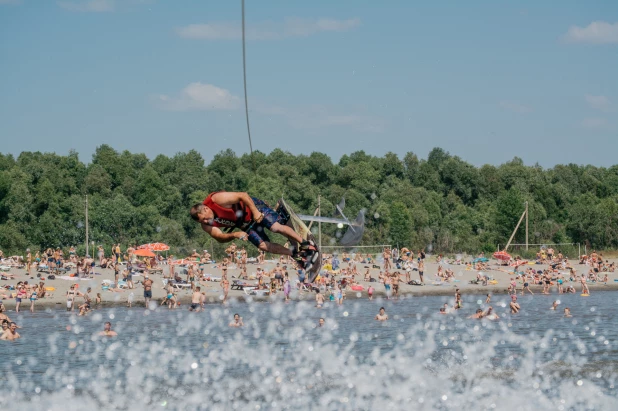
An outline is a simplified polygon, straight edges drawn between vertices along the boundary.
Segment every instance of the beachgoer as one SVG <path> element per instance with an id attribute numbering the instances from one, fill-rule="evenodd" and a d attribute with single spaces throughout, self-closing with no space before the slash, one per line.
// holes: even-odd
<path id="1" fill-rule="evenodd" d="M 379 310 L 379 313 L 375 316 L 375 320 L 381 321 L 385 321 L 388 320 L 388 316 L 385 312 L 385 308 L 383 307 L 382 306 Z"/>
<path id="2" fill-rule="evenodd" d="M 11 321 L 11 319 L 5 314 L 6 308 L 1 300 L 0 301 L 0 322 L 2 322 L 6 321 L 10 323 Z"/>
<path id="3" fill-rule="evenodd" d="M 517 304 L 517 297 L 514 295 L 512 295 L 510 305 L 511 313 L 515 314 L 519 312 L 521 308 L 519 304 L 518 302 Z"/>
<path id="4" fill-rule="evenodd" d="M 307 262 L 301 255 L 300 251 L 311 252 L 309 258 L 313 257 L 313 252 L 317 251 L 315 245 L 302 239 L 293 229 L 279 222 L 280 218 L 279 214 L 268 206 L 264 201 L 251 197 L 246 192 L 214 192 L 209 194 L 203 203 L 194 204 L 190 212 L 192 218 L 201 224 L 202 228 L 217 241 L 221 243 L 229 242 L 237 239 L 248 240 L 261 250 L 276 254 L 291 256 L 303 268 Z M 266 230 L 283 235 L 290 240 L 300 244 L 300 248 L 291 250 L 282 245 L 271 242 L 267 235 Z M 226 228 L 231 230 L 238 229 L 242 231 L 224 233 L 221 228 Z"/>
<path id="5" fill-rule="evenodd" d="M 75 285 L 71 285 L 69 290 L 67 291 L 66 295 L 67 299 L 66 303 L 67 311 L 72 311 L 74 307 L 74 302 L 77 295 L 77 293 L 75 289 Z"/>
<path id="6" fill-rule="evenodd" d="M 8 330 L 3 333 L 1 337 L 0 335 L 0 340 L 5 340 L 12 341 L 17 339 L 21 337 L 19 333 L 16 332 L 17 327 L 16 323 L 12 322 L 9 325 Z"/>
<path id="7" fill-rule="evenodd" d="M 320 292 L 319 290 L 316 290 L 316 296 L 315 298 L 316 302 L 316 306 L 317 308 L 321 308 L 323 306 L 324 302 L 324 297 Z"/>
<path id="8" fill-rule="evenodd" d="M 118 334 L 114 331 L 112 331 L 112 327 L 111 322 L 105 322 L 103 331 L 98 334 L 101 336 L 117 336 Z"/>
<path id="9" fill-rule="evenodd" d="M 418 260 L 418 271 L 421 284 L 424 284 L 424 277 L 423 279 L 424 271 L 424 260 L 419 257 Z"/>
<path id="10" fill-rule="evenodd" d="M 24 286 L 23 284 L 18 287 L 15 300 L 16 302 L 15 308 L 15 312 L 18 313 L 19 311 L 20 306 L 23 299 L 27 298 L 27 291 L 25 285 Z"/>
<path id="11" fill-rule="evenodd" d="M 565 307 L 564 312 L 564 316 L 567 317 L 572 317 L 570 310 L 570 308 L 569 307 Z"/>
<path id="12" fill-rule="evenodd" d="M 552 310 L 557 310 L 558 304 L 559 306 L 559 302 L 557 301 L 555 301 L 551 304 L 553 305 L 549 308 Z"/>
<path id="13" fill-rule="evenodd" d="M 335 291 L 335 299 L 338 305 L 342 305 L 343 303 L 343 292 L 340 284 L 337 284 Z"/>
<path id="14" fill-rule="evenodd" d="M 91 309 L 91 298 L 90 296 L 91 290 L 90 286 L 85 293 L 77 293 L 80 295 L 84 298 L 84 304 L 83 304 L 78 307 L 80 311 L 80 314 L 83 315 Z"/>
<path id="15" fill-rule="evenodd" d="M 229 326 L 232 327 L 241 327 L 244 325 L 243 322 L 242 317 L 239 316 L 239 314 L 234 314 L 233 321 L 229 323 Z"/>
<path id="16" fill-rule="evenodd" d="M 478 308 L 475 313 L 475 314 L 470 315 L 468 318 L 473 319 L 480 319 L 482 318 L 484 314 L 482 309 Z M 444 308 L 441 308 L 441 313 L 446 313 Z"/>
<path id="17" fill-rule="evenodd" d="M 373 296 L 375 290 L 374 290 L 373 286 L 370 285 L 368 288 L 368 299 L 371 300 L 372 300 Z"/>
<path id="18" fill-rule="evenodd" d="M 587 281 L 585 276 L 586 275 L 582 273 L 580 280 L 580 282 L 582 286 L 582 294 L 588 295 L 590 294 L 589 289 L 587 285 Z"/>
<path id="19" fill-rule="evenodd" d="M 325 325 L 325 321 L 324 318 L 320 318 L 319 320 L 318 327 L 323 327 Z"/>
<path id="20" fill-rule="evenodd" d="M 494 311 L 493 313 L 493 309 L 490 305 L 485 313 L 483 313 L 483 318 L 485 318 L 489 320 L 496 320 L 500 318 Z"/>
<path id="21" fill-rule="evenodd" d="M 222 275 L 221 282 L 222 283 L 220 283 L 224 293 L 222 303 L 225 304 L 227 300 L 230 286 L 229 280 L 228 280 L 226 271 L 224 271 Z"/>
<path id="22" fill-rule="evenodd" d="M 35 288 L 30 294 L 29 298 L 30 300 L 30 312 L 34 313 L 34 306 L 37 299 L 37 289 L 39 288 Z"/>
<path id="23" fill-rule="evenodd" d="M 393 297 L 397 299 L 398 299 L 399 295 L 399 289 L 400 273 L 396 272 L 391 275 Z"/>
<path id="24" fill-rule="evenodd" d="M 289 296 L 290 296 L 291 289 L 291 285 L 289 279 L 288 273 L 285 273 L 284 278 L 284 283 L 283 288 L 285 299 L 285 301 L 289 301 L 290 300 Z"/>
<path id="25" fill-rule="evenodd" d="M 145 275 L 144 281 L 142 283 L 144 290 L 143 296 L 144 295 L 146 309 L 147 308 L 149 307 L 150 300 L 152 299 L 152 288 L 153 282 L 149 277 L 148 275 Z"/>
<path id="26" fill-rule="evenodd" d="M 191 306 L 190 304 L 189 311 L 194 311 L 199 312 L 201 308 L 201 299 L 202 295 L 201 291 L 201 287 L 197 286 L 199 287 L 196 287 L 192 295 Z"/>

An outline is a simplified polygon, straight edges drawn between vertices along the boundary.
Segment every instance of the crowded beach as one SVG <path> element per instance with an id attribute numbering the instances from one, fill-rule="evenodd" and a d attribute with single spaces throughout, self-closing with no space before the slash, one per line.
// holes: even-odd
<path id="1" fill-rule="evenodd" d="M 97 308 L 115 306 L 184 309 L 195 312 L 203 311 L 212 303 L 227 304 L 233 301 L 311 301 L 319 309 L 329 302 L 336 305 L 344 305 L 346 300 L 359 298 L 395 300 L 415 295 L 454 295 L 452 302 L 435 308 L 437 313 L 444 314 L 463 312 L 468 318 L 495 320 L 500 319 L 491 306 L 491 294 L 510 294 L 510 312 L 515 315 L 522 309 L 517 296 L 574 293 L 585 297 L 597 290 L 618 289 L 615 275 L 616 261 L 594 251 L 575 260 L 568 260 L 560 251 L 545 247 L 538 250 L 535 260 L 528 261 L 501 251 L 486 257 L 483 253 L 473 256 L 456 256 L 428 255 L 422 250 L 383 248 L 380 253 L 342 252 L 338 254 L 324 254 L 322 270 L 312 283 L 291 258 L 284 256 L 275 259 L 261 251 L 257 257 L 249 257 L 246 248 L 232 243 L 226 250 L 226 256 L 220 260 L 214 260 L 207 250 L 195 251 L 182 258 L 167 254 L 169 247 L 161 243 L 127 247 L 115 244 L 107 248 L 99 245 L 95 256 L 78 256 L 75 247 L 64 250 L 60 248 L 37 251 L 25 250 L 24 256 L 5 256 L 0 250 L 0 321 L 2 325 L 1 340 L 13 340 L 28 332 L 19 328 L 19 319 L 24 315 L 34 315 L 38 310 L 63 309 L 84 317 Z M 467 312 L 462 299 L 462 294 L 486 294 L 486 309 Z M 105 324 L 102 335 L 114 335 L 110 324 Z M 242 326 L 242 318 L 231 318 L 230 326 Z M 385 321 L 389 316 L 378 313 L 376 320 Z M 556 299 L 550 308 L 557 310 L 559 304 Z M 571 316 L 569 308 L 564 307 L 564 316 Z"/>

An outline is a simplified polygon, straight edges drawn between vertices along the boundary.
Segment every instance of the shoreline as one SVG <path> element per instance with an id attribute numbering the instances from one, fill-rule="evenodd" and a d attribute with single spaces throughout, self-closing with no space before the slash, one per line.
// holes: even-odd
<path id="1" fill-rule="evenodd" d="M 416 297 L 422 297 L 445 296 L 454 297 L 455 290 L 458 286 L 456 283 L 450 286 L 410 286 L 421 289 L 416 292 L 409 290 L 400 292 L 399 299 L 404 299 Z M 273 296 L 230 295 L 225 306 L 239 304 L 284 302 L 284 293 L 280 291 Z M 509 295 L 507 288 L 497 285 L 490 285 L 477 288 L 460 288 L 462 296 L 471 295 L 483 295 L 490 294 L 494 297 L 500 295 Z M 92 310 L 111 308 L 145 308 L 145 304 L 141 296 L 134 300 L 131 307 L 128 306 L 126 298 L 115 301 L 105 300 L 99 305 L 92 303 Z M 60 311 L 66 311 L 66 304 L 55 300 L 39 301 L 35 302 L 35 312 Z M 314 304 L 315 292 L 304 292 L 300 294 L 292 292 L 289 303 L 307 302 Z M 15 300 L 4 300 L 5 312 L 14 314 L 29 313 L 30 304 L 22 302 L 20 313 L 15 313 Z M 618 282 L 613 284 L 601 285 L 589 285 L 591 295 L 597 292 L 609 292 L 618 291 Z M 346 291 L 345 301 L 368 299 L 367 291 L 351 291 Z M 175 309 L 187 310 L 191 302 L 191 295 L 181 295 L 176 297 L 181 304 Z M 541 294 L 543 286 L 530 286 L 535 295 L 553 297 L 568 295 L 567 293 L 559 294 L 555 292 L 548 294 Z M 219 301 L 219 296 L 207 296 L 206 307 L 214 305 L 224 305 Z M 386 292 L 382 290 L 375 290 L 373 296 L 373 300 L 386 299 Z M 153 297 L 152 301 L 156 303 L 158 309 L 167 309 L 166 305 L 160 305 L 163 298 Z M 77 307 L 82 301 L 77 300 L 73 313 L 79 313 Z M 528 292 L 522 296 L 518 291 L 517 297 L 531 296 Z M 576 291 L 573 295 L 578 297 L 580 292 Z M 139 288 L 133 290 L 140 291 L 143 289 Z M 397 299 L 390 298 L 395 302 Z"/>
<path id="2" fill-rule="evenodd" d="M 401 298 L 432 296 L 450 296 L 454 299 L 455 289 L 459 288 L 463 297 L 469 294 L 478 295 L 493 295 L 508 294 L 509 283 L 515 276 L 496 264 L 483 272 L 496 282 L 486 286 L 469 283 L 477 278 L 478 271 L 467 269 L 465 265 L 450 265 L 442 262 L 442 267 L 452 269 L 455 275 L 452 281 L 434 285 L 439 264 L 426 258 L 425 263 L 425 286 L 411 285 L 401 282 L 399 292 Z M 132 307 L 144 307 L 143 289 L 140 283 L 144 276 L 134 274 L 134 288 L 116 292 L 102 291 L 102 281 L 113 281 L 114 275 L 113 270 L 96 267 L 94 279 L 66 279 L 45 280 L 45 286 L 55 288 L 47 297 L 35 301 L 35 312 L 49 309 L 66 311 L 66 293 L 72 284 L 78 284 L 78 291 L 84 291 L 88 286 L 92 288 L 93 309 L 99 308 L 126 307 L 132 293 Z M 241 303 L 285 301 L 282 290 L 271 296 L 251 296 L 240 290 L 230 290 L 228 296 L 228 305 Z M 379 282 L 358 281 L 364 287 L 364 291 L 345 290 L 346 300 L 368 299 L 367 289 L 370 285 L 374 287 L 374 298 L 386 298 L 384 286 Z M 200 281 L 198 285 L 206 296 L 206 304 L 220 304 L 223 293 L 220 282 Z M 290 302 L 304 301 L 314 303 L 316 293 L 308 291 L 299 292 L 296 287 L 297 273 L 290 266 L 288 270 L 292 287 Z M 154 281 L 151 300 L 159 306 L 167 294 L 163 288 L 163 274 L 149 273 L 150 278 Z M 618 290 L 618 272 L 608 274 L 608 283 L 588 283 L 591 293 Z M 34 275 L 28 275 L 24 269 L 11 269 L 10 273 L 15 275 L 15 279 L 0 281 L 0 286 L 15 285 L 19 281 L 27 281 L 31 284 L 37 283 L 41 280 Z M 191 290 L 184 289 L 176 291 L 176 297 L 180 304 L 178 308 L 183 309 L 191 303 Z M 261 265 L 251 264 L 247 266 L 249 275 L 253 275 L 259 266 L 269 272 L 275 267 L 276 261 L 268 261 Z M 365 272 L 368 268 L 372 278 L 377 279 L 380 269 L 366 267 L 362 264 L 357 264 L 358 273 L 357 278 L 363 278 Z M 221 270 L 218 265 L 203 265 L 205 275 L 220 276 Z M 15 298 L 8 298 L 3 300 L 7 312 L 15 314 Z M 232 265 L 227 272 L 231 283 L 239 277 L 240 270 Z M 578 274 L 589 271 L 589 266 L 576 264 L 573 260 L 573 266 Z M 30 302 L 27 298 L 21 302 L 20 312 L 29 312 Z M 567 281 L 564 286 L 574 285 L 577 297 L 581 292 L 581 284 Z M 530 285 L 534 295 L 541 295 L 543 285 Z M 556 286 L 552 285 L 550 289 L 550 296 L 558 297 Z M 410 279 L 419 281 L 418 271 L 411 271 Z M 101 293 L 102 303 L 97 306 L 94 302 L 97 293 Z M 83 297 L 76 297 L 74 312 L 83 301 Z M 9 297 L 14 291 L 0 289 L 0 293 Z M 534 265 L 535 270 L 545 269 L 546 265 Z M 163 265 L 163 272 L 169 275 L 169 266 Z M 518 291 L 521 292 L 521 284 L 518 280 Z M 254 279 L 247 283 L 257 283 Z M 324 293 L 327 300 L 328 295 Z"/>

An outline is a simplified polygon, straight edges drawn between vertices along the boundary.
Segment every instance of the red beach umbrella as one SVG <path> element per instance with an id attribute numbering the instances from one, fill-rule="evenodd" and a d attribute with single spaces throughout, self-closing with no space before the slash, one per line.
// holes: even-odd
<path id="1" fill-rule="evenodd" d="M 516 260 L 508 264 L 512 267 L 517 267 L 528 264 L 528 260 Z"/>
<path id="2" fill-rule="evenodd" d="M 171 248 L 169 246 L 163 243 L 148 243 L 150 244 L 145 244 L 138 246 L 138 249 L 144 249 L 154 251 L 167 251 Z"/>
<path id="3" fill-rule="evenodd" d="M 139 249 L 134 252 L 135 257 L 136 256 L 145 257 L 155 257 L 155 254 L 151 251 L 147 249 Z"/>
<path id="4" fill-rule="evenodd" d="M 512 258 L 510 254 L 509 254 L 505 251 L 498 251 L 493 254 L 493 256 L 494 258 L 502 261 L 508 261 Z"/>

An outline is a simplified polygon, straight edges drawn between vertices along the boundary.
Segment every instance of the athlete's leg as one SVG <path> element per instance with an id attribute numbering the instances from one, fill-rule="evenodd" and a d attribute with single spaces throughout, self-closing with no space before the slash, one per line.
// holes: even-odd
<path id="1" fill-rule="evenodd" d="M 267 236 L 263 227 L 257 227 L 257 229 L 251 229 L 247 231 L 248 237 L 248 241 L 255 245 L 258 249 L 275 254 L 291 256 L 293 251 L 288 248 L 278 244 L 271 242 L 268 236 Z"/>
<path id="2" fill-rule="evenodd" d="M 258 246 L 259 249 L 270 253 L 283 255 L 292 256 L 292 251 L 282 245 L 275 243 L 262 241 Z"/>
<path id="3" fill-rule="evenodd" d="M 302 237 L 290 227 L 276 222 L 269 228 L 271 232 L 282 234 L 290 240 L 295 241 L 298 243 L 302 243 L 303 241 Z"/>
<path id="4" fill-rule="evenodd" d="M 290 240 L 301 244 L 303 241 L 302 237 L 290 227 L 279 222 L 280 216 L 278 213 L 261 200 L 256 198 L 252 198 L 257 208 L 263 213 L 264 217 L 262 221 L 259 225 L 262 229 L 266 228 L 272 232 L 283 235 Z M 267 238 L 263 241 L 269 242 Z M 259 227 L 255 228 L 259 230 Z"/>

